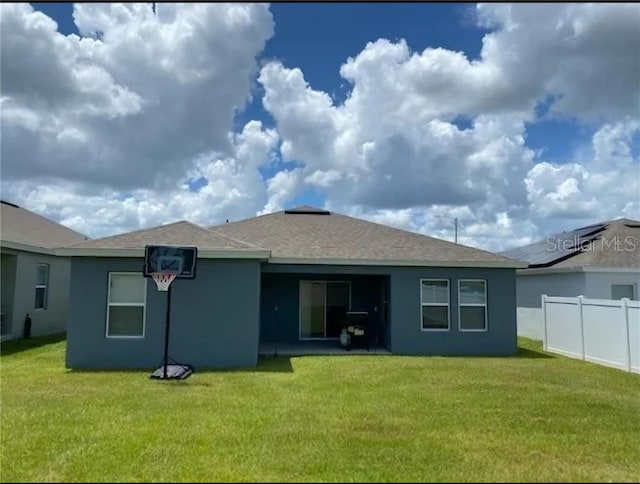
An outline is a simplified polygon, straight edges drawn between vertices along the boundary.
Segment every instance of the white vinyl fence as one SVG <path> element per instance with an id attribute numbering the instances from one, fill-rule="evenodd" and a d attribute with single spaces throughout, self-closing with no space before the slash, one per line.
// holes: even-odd
<path id="1" fill-rule="evenodd" d="M 581 297 L 550 297 L 542 294 L 543 332 L 543 344 L 544 350 L 640 374 L 640 301 L 633 301 L 625 298 L 620 300 L 588 299 Z"/>

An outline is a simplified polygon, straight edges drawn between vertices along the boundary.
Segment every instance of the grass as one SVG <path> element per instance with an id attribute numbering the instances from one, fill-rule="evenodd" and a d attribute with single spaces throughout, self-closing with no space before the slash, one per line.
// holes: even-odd
<path id="1" fill-rule="evenodd" d="M 561 357 L 547 357 L 534 342 L 523 340 L 518 358 L 459 358 L 380 356 L 339 356 L 266 359 L 255 370 L 197 373 L 182 383 L 150 380 L 147 372 L 73 372 L 64 368 L 65 341 L 54 338 L 2 343 L 1 370 L 1 481 L 94 481 L 499 481 L 637 481 L 640 477 L 640 377 L 620 371 Z"/>

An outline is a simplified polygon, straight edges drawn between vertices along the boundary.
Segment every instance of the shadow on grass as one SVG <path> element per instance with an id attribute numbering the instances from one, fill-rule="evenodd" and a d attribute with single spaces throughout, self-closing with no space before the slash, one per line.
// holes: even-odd
<path id="1" fill-rule="evenodd" d="M 203 372 L 243 372 L 252 373 L 261 372 L 290 373 L 294 371 L 291 362 L 291 358 L 287 356 L 260 356 L 258 362 L 257 366 L 253 367 L 224 369 L 216 370 L 203 370 Z"/>
<path id="2" fill-rule="evenodd" d="M 293 372 L 293 368 L 289 357 L 278 356 L 280 357 L 260 357 L 257 366 L 253 367 L 233 368 L 223 368 L 219 369 L 211 368 L 204 368 L 202 369 L 194 368 L 193 375 L 202 374 L 227 373 L 257 373 L 264 372 L 287 373 Z M 134 373 L 143 374 L 148 372 L 149 376 L 155 369 L 147 369 L 142 368 L 133 369 L 119 368 L 108 369 L 110 368 L 87 369 L 80 368 L 76 369 L 68 368 L 67 370 L 69 374 L 103 374 L 108 373 L 112 374 L 121 373 L 125 373 L 129 374 Z M 169 380 L 175 383 L 192 381 L 190 376 L 187 380 Z"/>
<path id="3" fill-rule="evenodd" d="M 21 339 L 2 342 L 0 345 L 0 355 L 5 356 L 26 351 L 48 345 L 58 343 L 66 339 L 66 333 L 64 332 L 50 335 L 25 339 Z"/>
<path id="4" fill-rule="evenodd" d="M 532 349 L 519 347 L 516 357 L 521 358 L 544 359 L 552 359 L 556 357 L 544 352 Z"/>
<path id="5" fill-rule="evenodd" d="M 518 336 L 518 352 L 516 357 L 523 358 L 530 358 L 553 359 L 556 357 L 552 355 L 543 351 L 542 341 L 531 339 L 526 337 Z"/>

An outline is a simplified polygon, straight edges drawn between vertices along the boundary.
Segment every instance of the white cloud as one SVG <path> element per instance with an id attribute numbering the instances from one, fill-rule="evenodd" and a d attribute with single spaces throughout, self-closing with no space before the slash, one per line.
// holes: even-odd
<path id="1" fill-rule="evenodd" d="M 235 220 L 257 213 L 265 204 L 276 203 L 278 199 L 278 190 L 287 190 L 286 176 L 280 172 L 268 184 L 269 201 L 267 199 L 265 183 L 257 170 L 257 165 L 270 159 L 279 140 L 274 130 L 264 130 L 260 122 L 252 121 L 246 125 L 241 133 L 231 137 L 232 157 L 222 157 L 214 153 L 203 155 L 196 163 L 196 167 L 187 174 L 178 174 L 166 190 L 156 190 L 141 188 L 125 193 L 109 188 L 93 189 L 88 185 L 73 181 L 65 181 L 50 185 L 43 184 L 30 180 L 8 183 L 2 182 L 3 197 L 16 201 L 22 206 L 66 225 L 91 237 L 99 237 L 143 227 L 148 227 L 185 219 L 206 226 L 222 223 L 227 219 Z M 197 191 L 189 191 L 188 181 L 202 178 L 207 182 Z"/>
<path id="2" fill-rule="evenodd" d="M 34 11 L 29 4 L 3 4 L 1 12 L 1 48 L 2 65 L 1 76 L 3 96 L 9 105 L 16 105 L 35 113 L 46 114 L 54 118 L 66 114 L 73 116 L 99 116 L 111 119 L 136 113 L 142 109 L 142 98 L 127 87 L 116 82 L 111 74 L 102 66 L 91 62 L 91 52 L 97 47 L 92 39 L 85 39 L 82 43 L 77 36 L 63 36 L 58 33 L 56 23 L 44 14 Z"/>
<path id="3" fill-rule="evenodd" d="M 308 185 L 325 188 L 329 188 L 333 184 L 339 181 L 342 177 L 341 171 L 333 170 L 329 170 L 325 171 L 317 170 L 308 176 L 304 180 Z"/>
<path id="4" fill-rule="evenodd" d="M 281 209 L 303 190 L 311 188 L 327 197 L 327 208 L 402 228 L 454 240 L 454 218 L 459 222 L 459 241 L 496 250 L 525 243 L 548 232 L 572 227 L 574 223 L 623 216 L 640 218 L 638 157 L 631 145 L 638 132 L 637 113 L 640 105 L 639 6 L 631 4 L 491 4 L 477 6 L 478 20 L 488 28 L 478 59 L 434 46 L 415 53 L 405 41 L 374 40 L 342 65 L 339 73 L 352 87 L 343 104 L 306 83 L 302 70 L 273 62 L 260 69 L 258 80 L 264 90 L 263 104 L 277 122 L 276 129 L 266 129 L 258 120 L 247 123 L 239 133 L 232 130 L 233 116 L 244 108 L 257 74 L 256 59 L 274 32 L 273 20 L 266 4 L 156 4 L 155 12 L 150 4 L 81 4 L 74 6 L 74 20 L 82 36 L 59 34 L 55 22 L 25 4 L 4 4 L 0 7 L 2 171 L 2 196 L 95 237 L 185 218 L 205 225 Z M 536 122 L 536 105 L 550 103 L 550 115 L 574 119 L 596 133 L 570 160 L 543 159 L 527 146 L 527 123 Z M 302 162 L 305 166 L 277 173 L 265 182 L 258 170 L 280 157 Z M 188 188 L 194 181 L 204 185 L 195 192 Z M 469 122 L 465 130 L 458 126 L 461 118 Z"/>
<path id="5" fill-rule="evenodd" d="M 627 120 L 612 124 L 605 124 L 593 135 L 591 147 L 581 150 L 581 163 L 570 163 L 559 165 L 548 163 L 540 163 L 530 170 L 525 181 L 532 210 L 541 217 L 584 218 L 595 221 L 624 216 L 632 218 L 640 215 L 640 159 L 637 154 L 633 155 L 632 145 L 634 136 L 640 135 L 640 123 L 636 120 Z"/>
<path id="6" fill-rule="evenodd" d="M 156 4 L 156 15 L 151 4 L 74 4 L 74 19 L 83 37 L 61 35 L 53 21 L 27 4 L 3 4 L 1 8 L 2 56 L 2 146 L 3 180 L 19 180 L 36 175 L 44 179 L 71 180 L 119 190 L 165 188 L 172 185 L 176 175 L 192 169 L 195 158 L 213 150 L 227 155 L 233 150 L 228 137 L 235 111 L 242 109 L 248 98 L 253 77 L 257 71 L 256 58 L 273 32 L 273 21 L 267 6 L 259 4 Z"/>
<path id="7" fill-rule="evenodd" d="M 598 207 L 598 201 L 592 197 L 585 198 L 584 187 L 590 175 L 585 168 L 577 164 L 569 164 L 557 166 L 544 162 L 536 165 L 529 173 L 526 183 L 529 194 L 528 200 L 532 203 L 532 208 L 542 217 L 552 217 L 565 216 L 578 217 L 583 213 L 590 213 Z"/>
<path id="8" fill-rule="evenodd" d="M 448 232 L 433 223 L 426 226 L 408 222 L 407 217 L 417 218 L 419 211 L 434 205 L 467 207 L 468 214 L 487 222 L 493 220 L 496 211 L 513 215 L 527 205 L 524 177 L 534 164 L 534 153 L 526 147 L 523 120 L 512 114 L 477 115 L 469 129 L 460 129 L 450 122 L 436 118 L 418 124 L 413 116 L 398 116 L 392 120 L 378 112 L 378 99 L 386 99 L 391 106 L 403 103 L 403 94 L 377 92 L 355 109 L 348 101 L 343 105 L 334 106 L 324 94 L 315 91 L 306 84 L 299 70 L 287 69 L 280 64 L 270 64 L 261 71 L 260 80 L 265 89 L 264 105 L 275 117 L 282 140 L 283 158 L 304 160 L 306 164 L 300 183 L 321 189 L 327 196 L 329 206 L 336 210 L 418 231 L 428 228 L 433 235 L 449 236 Z M 376 127 L 372 120 L 379 120 L 383 128 Z"/>
<path id="9" fill-rule="evenodd" d="M 636 54 L 640 43 L 640 5 L 631 3 L 623 4 L 589 3 L 503 4 L 478 4 L 478 17 L 483 25 L 497 29 L 483 39 L 482 61 L 494 67 L 508 87 L 506 95 L 513 94 L 517 98 L 541 99 L 546 95 L 555 97 L 551 110 L 560 114 L 590 119 L 607 118 L 611 120 L 631 115 L 637 115 L 640 104 L 640 57 Z"/>
<path id="10" fill-rule="evenodd" d="M 266 186 L 257 168 L 272 161 L 279 139 L 276 131 L 263 129 L 261 122 L 250 121 L 240 133 L 231 133 L 233 115 L 245 105 L 257 72 L 256 58 L 273 32 L 273 20 L 266 4 L 155 4 L 155 14 L 151 4 L 75 4 L 74 19 L 82 36 L 59 34 L 56 23 L 27 4 L 5 4 L 1 5 L 2 90 L 2 196 L 95 237 L 184 218 L 207 224 L 254 214 L 267 202 Z M 189 191 L 188 181 L 203 177 L 205 185 L 196 193 Z"/>
<path id="11" fill-rule="evenodd" d="M 260 215 L 270 213 L 284 209 L 284 203 L 290 200 L 299 192 L 300 186 L 299 182 L 301 174 L 301 170 L 297 168 L 292 170 L 278 172 L 275 176 L 268 180 L 267 185 L 268 200 L 263 210 L 258 213 Z"/>
<path id="12" fill-rule="evenodd" d="M 339 74 L 353 85 L 344 103 L 335 103 L 327 93 L 311 88 L 300 69 L 272 62 L 262 68 L 259 79 L 264 89 L 263 105 L 276 118 L 284 160 L 303 160 L 306 164 L 299 184 L 318 188 L 326 195 L 328 207 L 414 230 L 439 235 L 451 233 L 426 214 L 445 206 L 447 214 L 462 208 L 461 224 L 466 240 L 496 249 L 536 237 L 557 221 L 601 215 L 609 218 L 639 212 L 628 200 L 636 187 L 630 180 L 624 193 L 611 191 L 607 210 L 597 209 L 595 187 L 608 185 L 606 173 L 617 163 L 626 164 L 627 175 L 634 175 L 637 163 L 626 161 L 625 143 L 612 134 L 633 129 L 619 125 L 637 111 L 640 88 L 640 60 L 632 47 L 640 37 L 638 5 L 491 5 L 478 6 L 478 19 L 493 30 L 484 37 L 480 58 L 472 61 L 462 53 L 434 47 L 413 53 L 403 39 L 395 43 L 382 39 L 367 44 L 359 54 L 343 63 Z M 594 138 L 597 163 L 578 162 L 556 167 L 557 161 L 540 159 L 526 144 L 526 122 L 536 122 L 536 105 L 550 102 L 550 112 L 573 118 L 589 127 L 603 119 L 611 120 Z M 455 121 L 462 117 L 471 121 L 469 129 L 460 129 Z M 615 90 L 607 89 L 608 78 L 614 78 Z M 609 52 L 601 44 L 620 48 Z"/>

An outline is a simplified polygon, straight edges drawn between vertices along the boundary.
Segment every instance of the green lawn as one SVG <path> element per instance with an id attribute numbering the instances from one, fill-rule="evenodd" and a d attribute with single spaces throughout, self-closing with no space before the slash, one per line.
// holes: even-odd
<path id="1" fill-rule="evenodd" d="M 341 356 L 268 359 L 254 370 L 196 373 L 184 382 L 162 382 L 148 379 L 148 372 L 72 372 L 64 368 L 65 341 L 52 339 L 2 344 L 1 369 L 1 481 L 497 481 L 637 481 L 640 477 L 640 377 L 617 370 L 559 357 L 547 357 L 534 342 L 522 341 L 521 355 L 511 358 L 458 358 L 379 356 Z"/>

